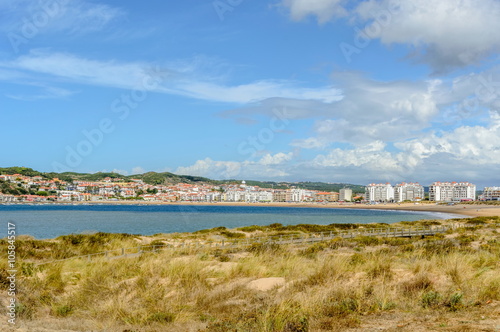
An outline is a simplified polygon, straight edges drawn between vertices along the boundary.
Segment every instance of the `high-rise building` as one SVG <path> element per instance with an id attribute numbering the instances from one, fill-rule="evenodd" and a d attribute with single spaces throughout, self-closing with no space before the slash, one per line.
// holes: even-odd
<path id="1" fill-rule="evenodd" d="M 384 184 L 369 184 L 365 189 L 366 194 L 366 198 L 368 201 L 381 202 L 388 202 L 394 200 L 394 187 L 389 183 Z"/>
<path id="2" fill-rule="evenodd" d="M 402 202 L 407 200 L 412 201 L 418 201 L 424 199 L 425 195 L 424 191 L 424 187 L 417 183 L 408 183 L 402 182 L 404 183 L 397 184 L 394 188 L 394 200 L 397 202 Z"/>
<path id="3" fill-rule="evenodd" d="M 342 188 L 344 189 L 340 189 L 339 196 L 339 200 L 342 201 L 350 202 L 352 199 L 352 189 L 346 188 Z"/>
<path id="4" fill-rule="evenodd" d="M 472 200 L 476 200 L 476 186 L 468 182 L 434 182 L 429 188 L 429 200 L 434 201 L 445 201 L 452 202 L 450 201 Z"/>

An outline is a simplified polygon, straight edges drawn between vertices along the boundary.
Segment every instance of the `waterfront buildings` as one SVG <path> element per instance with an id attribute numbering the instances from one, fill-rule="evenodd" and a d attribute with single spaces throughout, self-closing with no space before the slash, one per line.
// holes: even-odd
<path id="1" fill-rule="evenodd" d="M 500 200 L 500 187 L 485 187 L 483 193 L 482 198 L 485 200 Z"/>
<path id="2" fill-rule="evenodd" d="M 352 189 L 346 188 L 342 188 L 344 189 L 340 189 L 339 196 L 339 200 L 342 201 L 348 202 L 352 201 L 352 198 L 353 194 Z"/>
<path id="3" fill-rule="evenodd" d="M 468 182 L 434 182 L 429 188 L 429 200 L 439 202 L 455 202 L 472 200 L 476 200 L 476 186 Z"/>
<path id="4" fill-rule="evenodd" d="M 366 200 L 373 202 L 390 202 L 394 200 L 394 190 L 393 186 L 389 183 L 383 184 L 370 184 L 365 188 L 366 194 Z"/>
<path id="5" fill-rule="evenodd" d="M 335 202 L 339 200 L 339 193 L 335 192 L 317 192 L 315 195 L 315 200 L 319 202 Z"/>
<path id="6" fill-rule="evenodd" d="M 394 188 L 394 202 L 413 201 L 419 201 L 424 199 L 425 197 L 424 187 L 418 183 L 410 183 L 402 182 L 404 183 L 397 184 Z"/>
<path id="7" fill-rule="evenodd" d="M 293 186 L 282 186 L 278 189 L 247 185 L 245 181 L 219 184 L 215 184 L 200 182 L 193 183 L 161 184 L 148 184 L 139 179 L 105 178 L 99 181 L 84 181 L 76 180 L 67 182 L 57 178 L 50 179 L 37 176 L 32 177 L 19 174 L 7 175 L 0 173 L 0 203 L 33 202 L 53 202 L 57 201 L 68 202 L 82 201 L 139 200 L 165 202 L 243 202 L 247 203 L 290 202 L 334 202 L 338 201 L 349 202 L 356 196 L 356 201 L 375 202 L 390 202 L 417 201 L 425 199 L 423 187 L 418 183 L 400 183 L 393 186 L 389 183 L 377 184 L 373 183 L 365 187 L 365 194 L 357 193 L 353 195 L 353 191 L 348 188 L 340 189 L 340 193 L 297 188 Z M 444 202 L 475 200 L 476 196 L 476 186 L 468 182 L 434 182 L 429 188 L 429 199 L 433 201 Z M 500 200 L 500 187 L 486 187 L 480 199 L 489 200 Z"/>

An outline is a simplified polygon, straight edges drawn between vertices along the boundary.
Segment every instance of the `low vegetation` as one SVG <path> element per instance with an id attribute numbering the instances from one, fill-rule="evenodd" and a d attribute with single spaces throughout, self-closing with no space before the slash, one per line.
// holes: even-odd
<path id="1" fill-rule="evenodd" d="M 372 331 L 376 329 L 410 331 L 494 331 L 499 328 L 500 300 L 500 254 L 499 217 L 479 217 L 446 221 L 402 222 L 398 226 L 458 223 L 463 226 L 439 235 L 422 238 L 390 238 L 361 236 L 350 239 L 337 238 L 312 244 L 281 245 L 273 243 L 251 243 L 246 247 L 235 249 L 182 248 L 113 259 L 98 257 L 92 260 L 76 259 L 42 265 L 34 264 L 39 262 L 139 245 L 160 245 L 174 241 L 185 241 L 219 239 L 235 240 L 284 232 L 304 233 L 322 231 L 337 231 L 352 227 L 381 227 L 385 225 L 342 225 L 252 226 L 231 230 L 221 227 L 189 234 L 159 234 L 148 237 L 135 235 L 102 233 L 69 235 L 43 241 L 21 236 L 16 243 L 18 259 L 18 326 L 32 331 L 42 327 L 51 331 L 208 331 L 215 332 L 238 331 L 291 332 L 314 331 Z M 8 286 L 6 261 L 1 261 L 0 287 L 4 293 Z M 2 239 L 0 246 L 6 251 L 7 242 Z M 6 303 L 2 303 L 2 315 L 6 316 Z M 0 323 L 1 331 L 7 328 Z"/>

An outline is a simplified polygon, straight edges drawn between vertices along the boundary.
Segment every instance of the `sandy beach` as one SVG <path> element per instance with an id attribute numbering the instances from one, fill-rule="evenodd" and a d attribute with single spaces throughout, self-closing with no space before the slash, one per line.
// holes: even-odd
<path id="1" fill-rule="evenodd" d="M 279 202 L 265 203 L 224 202 L 215 202 L 211 203 L 203 202 L 157 202 L 135 201 L 97 201 L 95 202 L 81 202 L 55 203 L 58 204 L 108 204 L 113 205 L 117 204 L 130 205 L 186 205 L 199 206 L 203 205 L 208 206 L 214 205 L 229 206 L 257 206 L 261 207 L 265 206 L 282 207 L 303 207 L 326 208 L 366 209 L 391 210 L 398 210 L 428 212 L 433 212 L 450 214 L 454 214 L 472 217 L 481 216 L 500 216 L 500 205 L 492 205 L 480 204 L 474 205 L 466 204 L 444 205 L 430 202 L 420 203 L 391 203 L 371 205 L 365 204 L 343 203 L 318 203 L 314 202 L 296 203 Z"/>

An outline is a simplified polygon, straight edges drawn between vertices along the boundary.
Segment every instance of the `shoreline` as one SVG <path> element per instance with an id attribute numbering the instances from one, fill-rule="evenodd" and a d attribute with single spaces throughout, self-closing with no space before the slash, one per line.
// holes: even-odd
<path id="1" fill-rule="evenodd" d="M 280 202 L 262 203 L 228 202 L 156 202 L 134 201 L 89 201 L 87 202 L 64 202 L 44 203 L 39 202 L 27 203 L 16 203 L 8 205 L 176 205 L 199 206 L 241 206 L 272 207 L 291 207 L 314 208 L 349 209 L 396 210 L 418 212 L 443 213 L 453 215 L 458 215 L 466 217 L 495 216 L 500 216 L 500 206 L 494 205 L 479 204 L 475 205 L 462 204 L 450 205 L 438 205 L 434 203 L 385 203 L 374 205 L 347 203 L 309 203 L 305 202 L 297 203 Z"/>

